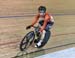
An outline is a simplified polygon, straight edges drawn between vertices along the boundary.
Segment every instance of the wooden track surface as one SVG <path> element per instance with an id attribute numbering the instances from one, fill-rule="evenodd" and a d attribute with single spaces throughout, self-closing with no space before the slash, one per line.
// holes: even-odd
<path id="1" fill-rule="evenodd" d="M 6 58 L 9 58 L 15 55 L 19 52 L 19 44 L 21 40 L 25 34 L 29 31 L 31 30 L 26 31 L 28 30 L 25 29 L 26 26 L 30 24 L 32 20 L 30 20 L 34 18 L 32 17 L 22 17 L 20 18 L 1 18 L 0 21 L 0 49 L 1 53 L 0 51 L 0 57 L 4 58 L 8 57 Z M 75 17 L 74 15 L 66 15 L 64 16 L 54 16 L 55 22 L 55 23 L 52 29 L 51 28 L 52 35 L 50 39 L 44 48 L 48 48 L 62 45 L 66 44 L 73 43 L 75 42 L 75 38 L 74 40 L 75 36 L 75 26 L 74 28 L 75 24 L 75 19 L 74 21 Z M 32 46 L 30 49 L 29 47 L 29 52 L 36 50 L 35 48 L 34 50 Z M 60 48 L 57 50 L 62 50 Z M 71 45 L 70 47 L 72 47 Z M 64 49 L 63 47 L 62 49 Z"/>
<path id="2" fill-rule="evenodd" d="M 36 14 L 37 13 L 37 9 L 39 6 L 40 5 L 44 5 L 46 6 L 49 13 L 56 14 L 68 14 L 66 15 L 58 15 L 54 16 L 55 22 L 55 23 L 52 29 L 51 28 L 52 35 L 50 39 L 44 48 L 48 48 L 58 46 L 67 44 L 71 43 L 75 43 L 75 0 L 65 0 L 67 1 L 63 0 L 56 1 L 54 0 L 36 0 L 38 1 L 34 0 L 12 0 L 14 1 L 10 0 L 0 0 L 0 58 L 10 58 L 16 55 L 19 51 L 19 46 L 20 42 L 25 34 L 31 30 L 26 30 L 25 27 L 30 24 L 32 20 L 34 17 L 35 16 L 28 17 L 30 16 L 24 17 L 14 17 L 17 16 L 23 16 L 27 14 L 34 14 L 32 13 Z M 64 49 L 64 47 L 59 48 L 54 50 L 54 49 L 50 52 L 59 50 Z M 75 45 L 70 45 L 69 47 L 65 47 L 65 48 L 74 47 L 75 47 Z M 30 51 L 28 52 L 33 51 L 37 49 L 32 50 L 33 48 L 32 46 L 29 50 Z M 10 17 L 11 16 L 13 17 Z"/>

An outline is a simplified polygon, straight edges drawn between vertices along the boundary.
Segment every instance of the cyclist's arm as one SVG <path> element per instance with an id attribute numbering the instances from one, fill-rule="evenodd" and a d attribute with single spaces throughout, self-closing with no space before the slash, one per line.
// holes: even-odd
<path id="1" fill-rule="evenodd" d="M 47 24 L 47 23 L 50 18 L 48 15 L 46 15 L 43 26 L 41 27 L 40 32 L 42 32 L 45 28 Z"/>
<path id="2" fill-rule="evenodd" d="M 39 18 L 39 16 L 38 14 L 32 22 L 32 26 L 34 26 L 34 24 L 36 24 Z"/>

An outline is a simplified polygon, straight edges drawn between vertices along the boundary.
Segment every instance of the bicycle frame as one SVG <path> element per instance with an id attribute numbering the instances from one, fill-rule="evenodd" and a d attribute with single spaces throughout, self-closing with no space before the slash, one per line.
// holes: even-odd
<path id="1" fill-rule="evenodd" d="M 39 26 L 35 27 L 34 25 L 33 27 L 34 29 L 34 33 L 37 38 L 38 36 L 36 35 L 38 35 L 40 27 L 39 29 Z M 40 34 L 39 33 L 39 35 L 40 35 Z"/>

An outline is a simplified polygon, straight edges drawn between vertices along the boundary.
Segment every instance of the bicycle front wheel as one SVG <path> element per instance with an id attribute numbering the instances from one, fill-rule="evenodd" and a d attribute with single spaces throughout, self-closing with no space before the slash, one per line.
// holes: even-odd
<path id="1" fill-rule="evenodd" d="M 27 33 L 22 40 L 20 44 L 20 50 L 23 51 L 29 47 L 32 43 L 34 40 L 35 36 L 34 31 L 30 31 L 32 32 Z"/>

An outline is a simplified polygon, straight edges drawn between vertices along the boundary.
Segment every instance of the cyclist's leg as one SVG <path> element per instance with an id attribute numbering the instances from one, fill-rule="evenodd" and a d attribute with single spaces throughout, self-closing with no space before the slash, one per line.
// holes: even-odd
<path id="1" fill-rule="evenodd" d="M 41 40 L 43 40 L 47 30 L 48 32 L 52 27 L 52 25 L 51 24 L 47 24 L 46 29 L 45 27 L 45 31 L 44 29 L 43 32 L 41 34 Z"/>
<path id="2" fill-rule="evenodd" d="M 40 39 L 37 44 L 38 47 L 42 45 L 42 42 L 46 42 L 44 41 L 43 41 L 46 34 L 46 31 L 50 30 L 52 27 L 52 25 L 51 24 L 47 24 L 46 28 L 45 29 L 44 31 L 43 29 L 43 33 L 42 31 Z M 45 39 L 46 39 L 46 38 L 45 37 Z"/>
<path id="3" fill-rule="evenodd" d="M 46 32 L 44 29 L 42 33 L 41 32 L 41 37 L 37 39 L 41 39 L 36 43 L 35 47 L 37 47 L 41 46 L 42 43 Z"/>
<path id="4" fill-rule="evenodd" d="M 44 20 L 41 20 L 39 21 L 38 26 L 40 28 L 43 25 Z M 40 41 L 40 37 L 39 36 L 37 36 L 37 38 L 35 39 L 35 41 L 33 42 L 38 43 Z M 39 32 L 39 31 L 38 31 Z M 38 35 L 39 35 L 39 34 Z"/>
<path id="5" fill-rule="evenodd" d="M 39 42 L 37 43 L 39 47 L 43 41 L 46 31 L 44 29 L 43 32 L 42 31 L 41 36 Z"/>

